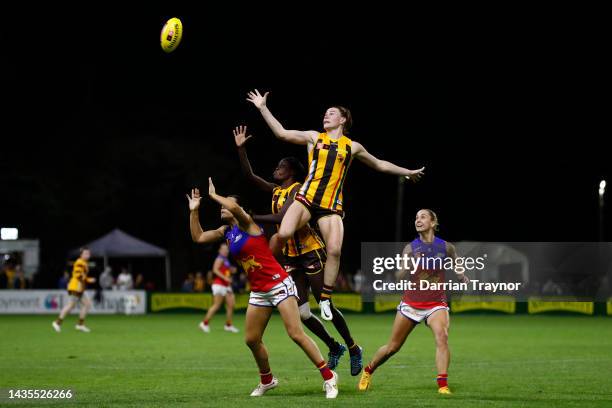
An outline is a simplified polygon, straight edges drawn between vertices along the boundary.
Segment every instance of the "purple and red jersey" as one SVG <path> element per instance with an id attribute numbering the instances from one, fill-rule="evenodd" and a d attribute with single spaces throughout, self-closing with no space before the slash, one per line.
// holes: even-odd
<path id="1" fill-rule="evenodd" d="M 228 278 L 231 276 L 231 266 L 230 262 L 228 258 L 222 255 L 218 255 L 216 259 L 221 259 L 222 263 L 219 269 L 220 269 L 221 274 Z M 224 286 L 228 286 L 231 284 L 230 283 L 222 279 L 215 274 L 214 277 L 213 284 L 216 284 Z"/>
<path id="2" fill-rule="evenodd" d="M 445 290 L 406 290 L 401 300 L 405 303 L 417 309 L 429 309 L 438 306 L 447 306 L 447 300 Z M 431 243 L 427 243 L 418 238 L 411 242 L 412 257 L 419 258 L 423 258 L 420 265 L 427 265 L 426 260 L 429 259 L 441 258 L 442 264 L 447 256 L 446 242 L 435 236 Z M 426 280 L 433 283 L 440 283 L 445 281 L 445 272 L 443 268 L 429 269 L 419 266 L 413 275 L 411 275 L 410 281 L 415 283 L 419 289 L 421 280 Z"/>
<path id="3" fill-rule="evenodd" d="M 259 236 L 250 235 L 236 225 L 226 231 L 225 236 L 232 256 L 245 272 L 251 286 L 251 290 L 257 292 L 266 292 L 272 289 L 276 285 L 284 280 L 288 275 L 287 273 L 275 259 L 269 247 L 268 242 L 262 230 Z"/>

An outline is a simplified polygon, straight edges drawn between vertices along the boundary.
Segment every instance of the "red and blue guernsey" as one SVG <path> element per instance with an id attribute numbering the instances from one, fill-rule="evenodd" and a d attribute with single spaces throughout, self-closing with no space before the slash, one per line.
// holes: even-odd
<path id="1" fill-rule="evenodd" d="M 421 258 L 415 273 L 411 275 L 410 281 L 415 283 L 417 290 L 405 290 L 402 301 L 417 309 L 429 309 L 438 306 L 447 306 L 447 300 L 445 290 L 420 290 L 420 281 L 427 281 L 431 283 L 441 283 L 445 281 L 445 271 L 442 266 L 447 255 L 446 243 L 447 242 L 435 236 L 431 243 L 424 242 L 418 238 L 411 242 L 412 257 Z"/>
<path id="2" fill-rule="evenodd" d="M 228 258 L 224 256 L 219 254 L 216 259 L 221 259 L 222 263 L 220 269 L 221 274 L 228 278 L 231 276 L 231 264 Z M 214 277 L 213 284 L 216 284 L 224 286 L 228 286 L 231 284 L 230 283 L 222 279 L 218 276 L 215 273 Z"/>
<path id="3" fill-rule="evenodd" d="M 260 235 L 250 235 L 236 225 L 226 231 L 225 236 L 232 256 L 247 274 L 247 277 L 251 286 L 251 290 L 257 292 L 268 292 L 275 286 L 280 283 L 289 276 L 288 274 L 275 259 L 269 247 L 268 242 L 262 230 Z"/>

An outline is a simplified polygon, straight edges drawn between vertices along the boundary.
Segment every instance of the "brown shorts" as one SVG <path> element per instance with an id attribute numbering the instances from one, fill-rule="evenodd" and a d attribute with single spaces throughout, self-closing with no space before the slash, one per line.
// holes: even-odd
<path id="1" fill-rule="evenodd" d="M 284 268 L 289 273 L 300 272 L 304 272 L 308 274 L 315 274 L 320 272 L 323 270 L 326 259 L 326 253 L 324 249 L 316 249 L 295 257 L 291 257 L 285 256 Z"/>
<path id="2" fill-rule="evenodd" d="M 80 302 L 82 299 L 84 292 L 80 292 L 68 290 L 69 297 L 76 302 Z"/>
<path id="3" fill-rule="evenodd" d="M 298 193 L 295 196 L 295 200 L 299 202 L 304 205 L 311 215 L 311 219 L 310 221 L 311 225 L 316 225 L 318 220 L 326 216 L 335 215 L 339 215 L 343 220 L 344 216 L 344 210 L 334 210 L 330 209 L 322 208 L 311 203 L 302 195 Z"/>

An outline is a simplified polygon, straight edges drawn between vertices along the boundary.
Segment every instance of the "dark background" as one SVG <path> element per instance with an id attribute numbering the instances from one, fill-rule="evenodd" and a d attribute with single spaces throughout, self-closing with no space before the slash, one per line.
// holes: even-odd
<path id="1" fill-rule="evenodd" d="M 279 158 L 293 154 L 306 161 L 306 148 L 277 142 L 254 107 L 244 100 L 248 89 L 271 91 L 267 105 L 286 128 L 320 130 L 325 108 L 338 103 L 351 108 L 355 120 L 351 135 L 375 155 L 411 169 L 426 165 L 426 176 L 419 185 L 406 185 L 403 240 L 413 238 L 413 213 L 426 206 L 435 210 L 441 219 L 441 236 L 448 240 L 511 241 L 598 241 L 598 182 L 612 176 L 608 147 L 609 73 L 607 31 L 594 10 L 586 13 L 571 11 L 519 12 L 516 18 L 491 10 L 481 10 L 487 18 L 461 18 L 435 13 L 420 14 L 381 8 L 350 18 L 346 9 L 248 9 L 233 3 L 217 10 L 189 10 L 179 5 L 147 6 L 135 12 L 106 2 L 103 9 L 73 10 L 73 15 L 30 11 L 2 28 L 2 99 L 0 178 L 0 226 L 19 226 L 21 238 L 40 238 L 42 262 L 38 282 L 53 285 L 65 264 L 67 251 L 94 239 L 116 227 L 171 251 L 175 287 L 186 272 L 208 268 L 213 248 L 197 248 L 190 240 L 185 194 L 194 185 L 205 189 L 207 177 L 212 176 L 220 193 L 240 193 L 257 213 L 269 211 L 269 197 L 251 188 L 241 176 L 231 128 L 246 123 L 254 137 L 247 146 L 256 173 L 269 178 Z M 394 240 L 397 178 L 375 172 L 355 160 L 345 186 L 346 218 L 342 268 L 351 274 L 359 265 L 360 242 Z M 159 47 L 159 32 L 166 19 L 176 16 L 183 20 L 184 40 L 175 52 L 166 56 Z M 205 227 L 218 227 L 218 207 L 207 200 L 200 213 Z M 606 239 L 610 239 L 612 214 L 605 209 Z M 158 275 L 163 265 L 152 263 L 145 266 Z"/>

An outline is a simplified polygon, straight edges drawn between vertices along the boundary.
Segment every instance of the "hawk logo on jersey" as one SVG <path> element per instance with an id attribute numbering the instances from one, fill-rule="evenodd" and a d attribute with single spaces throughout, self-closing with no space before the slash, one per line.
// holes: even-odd
<path id="1" fill-rule="evenodd" d="M 262 268 L 261 264 L 255 261 L 255 257 L 252 255 L 247 257 L 240 260 L 239 261 L 242 268 L 247 274 L 251 273 L 255 270 L 258 269 L 262 269 Z"/>

